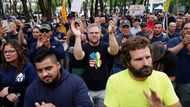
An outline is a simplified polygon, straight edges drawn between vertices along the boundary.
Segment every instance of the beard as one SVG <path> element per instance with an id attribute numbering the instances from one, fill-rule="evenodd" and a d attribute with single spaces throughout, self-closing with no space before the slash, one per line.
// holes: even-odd
<path id="1" fill-rule="evenodd" d="M 137 69 L 131 65 L 128 66 L 128 67 L 133 76 L 139 78 L 144 78 L 150 76 L 152 74 L 152 70 L 153 70 L 152 66 L 144 66 L 138 69 Z"/>
<path id="2" fill-rule="evenodd" d="M 55 76 L 57 77 L 45 77 L 42 79 L 41 80 L 44 85 L 49 86 L 50 86 L 50 87 L 55 85 L 60 78 L 60 75 Z M 48 78 L 50 79 L 47 79 Z"/>

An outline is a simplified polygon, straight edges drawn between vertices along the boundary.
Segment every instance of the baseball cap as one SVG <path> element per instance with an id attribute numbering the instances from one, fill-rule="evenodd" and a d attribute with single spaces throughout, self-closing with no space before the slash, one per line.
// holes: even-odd
<path id="1" fill-rule="evenodd" d="M 50 32 L 51 30 L 51 28 L 49 24 L 42 24 L 40 30 L 45 29 L 49 30 Z"/>
<path id="2" fill-rule="evenodd" d="M 79 19 L 75 19 L 75 23 L 80 24 L 81 22 L 81 20 Z"/>
<path id="3" fill-rule="evenodd" d="M 163 43 L 159 41 L 158 42 L 154 42 L 151 44 L 152 54 L 153 57 L 160 57 L 164 56 L 166 48 L 165 47 Z"/>
<path id="4" fill-rule="evenodd" d="M 123 28 L 123 26 L 127 26 L 131 27 L 131 24 L 129 20 L 122 20 L 120 24 Z"/>
<path id="5" fill-rule="evenodd" d="M 134 22 L 140 22 L 142 21 L 138 18 L 136 18 L 135 17 Z"/>

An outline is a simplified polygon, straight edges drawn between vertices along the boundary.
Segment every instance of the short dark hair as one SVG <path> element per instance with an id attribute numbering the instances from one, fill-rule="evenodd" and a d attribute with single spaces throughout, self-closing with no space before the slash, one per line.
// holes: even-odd
<path id="1" fill-rule="evenodd" d="M 52 60 L 54 60 L 56 63 L 58 60 L 58 58 L 56 56 L 49 48 L 45 47 L 41 47 L 37 49 L 34 59 L 34 63 L 41 62 L 46 59 L 49 58 Z"/>
<path id="2" fill-rule="evenodd" d="M 163 23 L 158 21 L 156 22 L 155 22 L 154 26 L 158 24 L 161 24 L 163 27 Z"/>
<path id="3" fill-rule="evenodd" d="M 133 36 L 128 39 L 126 41 L 123 45 L 122 43 L 121 52 L 121 57 L 123 64 L 124 68 L 125 66 L 126 68 L 129 63 L 131 59 L 130 51 L 134 51 L 138 49 L 143 49 L 147 47 L 150 49 L 151 52 L 150 43 L 150 42 L 146 37 L 140 36 Z"/>
<path id="4" fill-rule="evenodd" d="M 186 22 L 182 24 L 182 29 L 183 29 L 185 25 L 190 23 L 190 21 L 186 21 Z"/>

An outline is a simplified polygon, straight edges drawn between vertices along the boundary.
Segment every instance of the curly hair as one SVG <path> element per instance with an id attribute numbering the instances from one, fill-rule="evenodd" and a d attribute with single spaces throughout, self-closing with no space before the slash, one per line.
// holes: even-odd
<path id="1" fill-rule="evenodd" d="M 2 49 L 2 53 L 4 51 L 5 47 L 5 46 L 9 45 L 15 49 L 18 55 L 17 59 L 18 61 L 16 68 L 16 72 L 18 73 L 22 71 L 26 63 L 29 61 L 27 55 L 25 51 L 26 51 L 23 46 L 19 45 L 18 41 L 16 40 L 11 40 L 7 41 L 7 42 L 3 44 Z M 3 60 L 2 64 L 2 68 L 3 68 L 5 72 L 7 72 L 9 68 L 9 62 L 6 62 L 4 54 L 2 54 L 2 62 Z"/>
<path id="2" fill-rule="evenodd" d="M 130 62 L 131 58 L 130 51 L 134 51 L 139 49 L 143 49 L 147 47 L 150 49 L 151 52 L 150 43 L 150 41 L 146 38 L 142 36 L 133 36 L 126 40 L 122 45 L 121 50 L 121 59 L 124 67 L 128 67 L 127 66 Z"/>

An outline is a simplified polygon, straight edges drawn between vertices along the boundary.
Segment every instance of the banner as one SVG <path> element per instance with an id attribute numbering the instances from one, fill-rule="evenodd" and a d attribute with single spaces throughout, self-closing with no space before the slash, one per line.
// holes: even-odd
<path id="1" fill-rule="evenodd" d="M 166 0 L 165 4 L 164 5 L 164 12 L 168 12 L 171 0 Z"/>
<path id="2" fill-rule="evenodd" d="M 65 0 L 62 0 L 62 10 L 61 14 L 65 22 L 66 22 L 67 19 L 66 10 Z M 61 25 L 61 32 L 64 32 L 66 35 L 66 29 L 64 25 Z"/>
<path id="3" fill-rule="evenodd" d="M 86 0 L 73 0 L 71 6 L 71 11 L 74 12 L 80 13 L 80 12 L 82 5 L 82 3 Z"/>
<path id="4" fill-rule="evenodd" d="M 145 9 L 144 5 L 130 5 L 129 9 L 130 15 L 134 16 L 139 15 L 143 16 L 144 14 Z"/>

